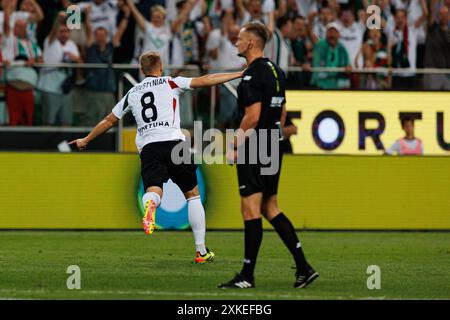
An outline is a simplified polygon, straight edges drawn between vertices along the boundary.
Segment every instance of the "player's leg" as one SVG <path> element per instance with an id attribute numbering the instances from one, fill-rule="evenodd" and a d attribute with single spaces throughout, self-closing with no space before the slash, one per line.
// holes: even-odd
<path id="1" fill-rule="evenodd" d="M 167 181 L 169 177 L 167 168 L 165 164 L 164 153 L 165 146 L 161 143 L 150 143 L 145 145 L 140 154 L 141 164 L 141 172 L 145 193 L 142 199 L 145 211 L 143 221 L 144 230 L 146 234 L 152 234 L 156 225 L 155 214 L 156 216 L 156 208 L 160 205 L 163 192 L 162 189 L 163 183 Z"/>
<path id="2" fill-rule="evenodd" d="M 209 251 L 205 244 L 206 225 L 205 220 L 205 211 L 201 201 L 198 188 L 197 173 L 196 174 L 197 167 L 193 162 L 192 156 L 189 154 L 189 159 L 192 160 L 188 163 L 175 164 L 172 160 L 172 153 L 167 155 L 168 170 L 170 178 L 176 183 L 184 194 L 188 204 L 188 218 L 193 233 L 196 250 L 194 261 L 196 263 L 203 263 L 213 261 L 215 256 L 213 252 Z M 179 141 L 177 142 L 171 142 L 172 149 L 180 143 L 187 143 L 183 141 Z M 186 148 L 182 148 L 182 152 L 185 152 Z M 184 153 L 181 157 L 184 158 Z"/>
<path id="3" fill-rule="evenodd" d="M 200 263 L 200 264 L 213 261 L 216 255 L 208 249 L 205 244 L 206 226 L 205 215 L 205 211 L 201 201 L 201 200 L 197 184 L 194 188 L 184 193 L 186 199 L 188 204 L 188 219 L 193 233 L 196 250 L 196 255 L 194 259 L 194 263 Z"/>
<path id="4" fill-rule="evenodd" d="M 143 195 L 142 200 L 143 206 L 145 211 L 144 212 L 143 222 L 144 230 L 146 234 L 150 234 L 154 231 L 156 224 L 156 210 L 159 206 L 161 202 L 163 192 L 162 187 L 156 186 L 151 186 L 146 189 L 146 193 Z"/>
<path id="5" fill-rule="evenodd" d="M 301 243 L 291 222 L 278 207 L 277 194 L 273 194 L 268 196 L 264 196 L 261 209 L 262 213 L 265 217 L 272 225 L 282 240 L 293 256 L 297 267 L 296 278 L 294 285 L 296 287 L 304 287 L 313 281 L 319 274 L 313 270 L 306 260 L 304 253 L 301 246 Z"/>

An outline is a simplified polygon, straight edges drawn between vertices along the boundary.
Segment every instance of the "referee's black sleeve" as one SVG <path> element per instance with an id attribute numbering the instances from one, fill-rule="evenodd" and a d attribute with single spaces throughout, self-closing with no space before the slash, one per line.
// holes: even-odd
<path id="1" fill-rule="evenodd" d="M 257 102 L 262 102 L 264 95 L 264 80 L 262 72 L 259 72 L 259 70 L 251 70 L 251 72 L 246 73 L 243 77 L 241 84 L 241 92 L 242 104 L 247 107 Z"/>

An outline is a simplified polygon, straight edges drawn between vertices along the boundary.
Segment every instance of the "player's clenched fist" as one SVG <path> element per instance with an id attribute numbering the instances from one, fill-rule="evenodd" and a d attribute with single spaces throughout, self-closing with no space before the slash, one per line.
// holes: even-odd
<path id="1" fill-rule="evenodd" d="M 84 138 L 80 139 L 77 139 L 70 142 L 69 141 L 69 145 L 76 145 L 76 146 L 79 150 L 83 150 L 86 149 L 87 145 L 88 145 L 88 141 Z"/>

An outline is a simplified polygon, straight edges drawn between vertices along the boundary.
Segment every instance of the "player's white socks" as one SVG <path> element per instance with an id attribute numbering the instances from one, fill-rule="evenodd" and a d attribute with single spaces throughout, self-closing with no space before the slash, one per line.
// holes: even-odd
<path id="1" fill-rule="evenodd" d="M 153 200 L 155 203 L 157 208 L 160 205 L 161 199 L 159 195 L 157 193 L 153 192 L 148 192 L 144 194 L 142 198 L 143 204 L 144 209 L 146 205 L 146 204 L 149 200 Z"/>
<path id="2" fill-rule="evenodd" d="M 194 237 L 196 249 L 197 252 L 198 250 L 203 256 L 206 252 L 205 241 L 205 230 L 206 226 L 205 219 L 205 212 L 203 206 L 201 202 L 200 196 L 196 196 L 187 200 L 188 204 L 188 217 Z"/>

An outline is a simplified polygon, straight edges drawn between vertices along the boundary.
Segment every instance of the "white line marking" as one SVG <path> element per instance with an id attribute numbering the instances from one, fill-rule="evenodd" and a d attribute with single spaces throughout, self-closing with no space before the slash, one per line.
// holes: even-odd
<path id="1" fill-rule="evenodd" d="M 195 297 L 199 296 L 216 297 L 225 297 L 229 296 L 234 297 L 259 298 L 263 297 L 283 299 L 333 299 L 337 300 L 354 299 L 360 299 L 364 300 L 371 299 L 385 299 L 385 297 L 355 297 L 351 296 L 347 297 L 337 296 L 313 295 L 304 295 L 300 293 L 295 295 L 287 294 L 278 294 L 263 292 L 252 293 L 238 292 L 234 291 L 240 289 L 216 289 L 223 292 L 211 292 L 207 293 L 195 292 L 183 292 L 161 291 L 140 290 L 134 291 L 131 290 L 127 291 L 120 290 L 116 291 L 112 290 L 86 290 L 85 289 L 72 291 L 75 293 L 79 293 L 89 295 L 130 295 L 163 296 L 178 296 Z M 27 294 L 37 294 L 54 293 L 59 294 L 68 292 L 68 290 L 45 290 L 41 289 L 37 290 L 7 289 L 0 289 L 0 292 Z"/>
<path id="2" fill-rule="evenodd" d="M 281 299 L 291 298 L 296 299 L 306 299 L 325 300 L 329 299 L 334 300 L 409 300 L 449 300 L 448 296 L 444 298 L 416 297 L 400 297 L 372 296 L 360 297 L 352 295 L 344 296 L 316 295 L 303 295 L 303 289 L 291 289 L 300 294 L 279 294 L 267 292 L 259 292 L 251 293 L 246 290 L 243 290 L 247 292 L 236 292 L 240 289 L 217 289 L 218 292 L 200 293 L 202 292 L 186 292 L 164 291 L 136 290 L 137 291 L 130 290 L 126 291 L 122 290 L 75 290 L 51 290 L 39 289 L 35 290 L 15 289 L 0 289 L 0 293 L 19 294 L 44 294 L 48 293 L 57 294 L 63 294 L 69 291 L 76 293 L 80 293 L 88 295 L 132 295 L 179 296 L 194 297 L 199 296 L 222 297 L 232 296 L 233 297 L 260 298 L 263 296 L 268 298 Z M 28 300 L 29 298 L 0 297 L 0 299 L 11 299 Z"/>

